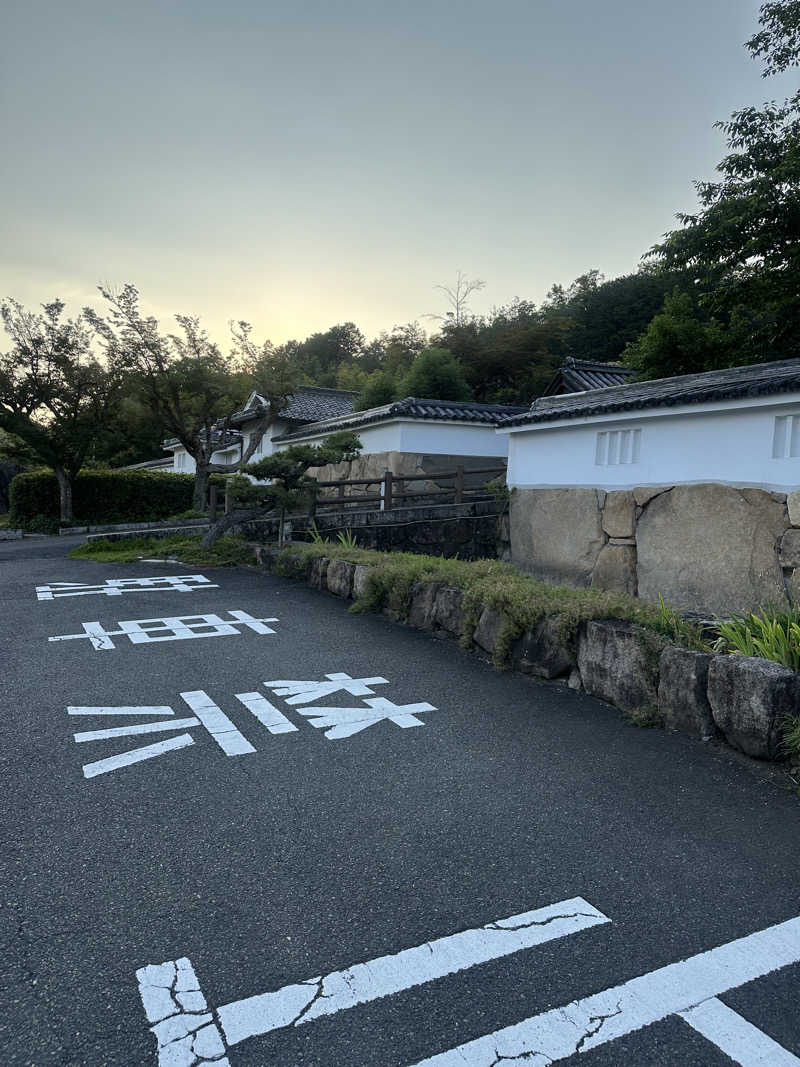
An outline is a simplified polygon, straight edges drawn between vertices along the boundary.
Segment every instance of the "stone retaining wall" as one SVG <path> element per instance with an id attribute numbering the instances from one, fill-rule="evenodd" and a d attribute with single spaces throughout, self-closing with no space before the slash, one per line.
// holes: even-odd
<path id="1" fill-rule="evenodd" d="M 513 491 L 510 507 L 511 560 L 523 571 L 548 582 L 623 592 L 656 602 L 659 596 L 678 610 L 722 614 L 755 610 L 762 606 L 800 603 L 800 491 L 787 494 L 715 484 L 672 486 L 606 492 L 598 489 L 533 489 Z"/>
<path id="2" fill-rule="evenodd" d="M 558 615 L 542 617 L 532 629 L 516 638 L 504 659 L 512 669 L 544 679 L 559 680 L 628 712 L 634 722 L 663 725 L 702 740 L 720 739 L 750 756 L 772 761 L 784 759 L 783 738 L 787 718 L 800 715 L 800 676 L 789 669 L 763 659 L 692 651 L 672 646 L 655 632 L 624 620 L 589 620 L 571 635 Z M 506 647 L 510 619 L 486 606 L 470 634 L 465 634 L 464 591 L 438 583 L 418 582 L 412 588 L 406 623 L 414 628 L 470 642 L 491 655 Z M 282 557 L 282 573 L 345 599 L 361 597 L 367 589 L 371 567 L 339 560 L 288 553 Z M 272 570 L 280 553 L 274 546 L 255 544 L 253 548 L 258 564 Z M 399 621 L 388 607 L 383 612 Z"/>

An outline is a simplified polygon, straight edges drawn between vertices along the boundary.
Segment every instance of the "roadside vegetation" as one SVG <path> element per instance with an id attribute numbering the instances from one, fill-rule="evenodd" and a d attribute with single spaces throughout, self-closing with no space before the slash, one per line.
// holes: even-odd
<path id="1" fill-rule="evenodd" d="M 513 641 L 546 615 L 561 617 L 565 637 L 574 634 L 581 622 L 588 619 L 615 618 L 633 621 L 686 648 L 706 648 L 699 630 L 665 605 L 654 606 L 623 594 L 550 585 L 521 574 L 510 564 L 495 560 L 469 561 L 405 553 L 375 551 L 337 542 L 318 541 L 307 544 L 294 543 L 285 549 L 278 561 L 277 573 L 296 574 L 298 556 L 301 569 L 307 570 L 314 558 L 325 557 L 367 565 L 371 568 L 365 592 L 350 608 L 355 613 L 376 612 L 388 607 L 402 621 L 408 617 L 413 585 L 418 582 L 439 583 L 464 591 L 464 635 L 472 634 L 482 609 L 487 607 L 505 615 L 509 621 L 509 631 L 501 643 L 505 652 Z"/>
<path id="2" fill-rule="evenodd" d="M 252 551 L 243 537 L 236 535 L 227 535 L 219 538 L 212 548 L 202 548 L 200 536 L 177 536 L 166 538 L 145 537 L 115 540 L 103 539 L 88 542 L 73 549 L 69 554 L 70 558 L 92 560 L 100 562 L 136 562 L 142 558 L 155 559 L 174 559 L 183 563 L 207 566 L 230 566 L 252 562 Z"/>

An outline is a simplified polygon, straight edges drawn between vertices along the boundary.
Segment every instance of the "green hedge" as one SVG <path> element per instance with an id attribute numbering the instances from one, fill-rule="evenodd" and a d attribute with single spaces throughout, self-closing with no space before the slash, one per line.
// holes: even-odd
<path id="1" fill-rule="evenodd" d="M 105 471 L 81 471 L 76 480 L 73 493 L 73 510 L 76 523 L 97 524 L 130 521 L 152 521 L 168 518 L 191 508 L 194 479 L 193 475 L 142 471 Z M 36 472 L 17 475 L 11 483 L 9 521 L 12 526 L 42 528 L 57 526 L 59 517 L 59 491 L 55 475 L 49 472 Z"/>

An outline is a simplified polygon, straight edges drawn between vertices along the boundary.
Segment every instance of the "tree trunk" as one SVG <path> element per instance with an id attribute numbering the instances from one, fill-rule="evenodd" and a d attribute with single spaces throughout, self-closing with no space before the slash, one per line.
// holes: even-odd
<path id="1" fill-rule="evenodd" d="M 54 472 L 59 486 L 60 506 L 60 521 L 63 523 L 70 523 L 73 519 L 73 479 L 63 468 L 56 466 Z"/>
<path id="2" fill-rule="evenodd" d="M 206 511 L 209 480 L 209 473 L 207 465 L 196 462 L 196 466 L 192 505 L 193 510 L 202 512 Z"/>
<path id="3" fill-rule="evenodd" d="M 234 509 L 221 515 L 217 520 L 203 536 L 201 540 L 201 546 L 206 548 L 213 547 L 217 540 L 235 525 L 258 518 L 263 518 L 273 513 L 275 509 L 269 508 L 254 508 L 250 509 Z"/>

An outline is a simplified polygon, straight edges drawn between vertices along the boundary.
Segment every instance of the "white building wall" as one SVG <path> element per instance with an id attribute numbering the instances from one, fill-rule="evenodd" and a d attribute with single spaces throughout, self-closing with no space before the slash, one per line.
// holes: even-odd
<path id="1" fill-rule="evenodd" d="M 508 445 L 508 437 L 497 435 L 492 426 L 465 425 L 455 422 L 412 420 L 396 420 L 391 422 L 380 423 L 354 428 L 361 441 L 363 455 L 387 452 L 402 452 L 412 454 L 496 457 L 505 459 Z M 301 443 L 320 444 L 332 431 L 305 437 Z M 278 448 L 285 448 L 289 444 L 279 443 Z"/>
<path id="2" fill-rule="evenodd" d="M 623 414 L 539 424 L 497 433 L 509 440 L 507 485 L 512 488 L 589 487 L 611 490 L 637 487 L 715 482 L 735 486 L 783 490 L 800 487 L 800 393 L 778 397 L 756 398 L 698 406 L 642 412 L 632 417 Z"/>

